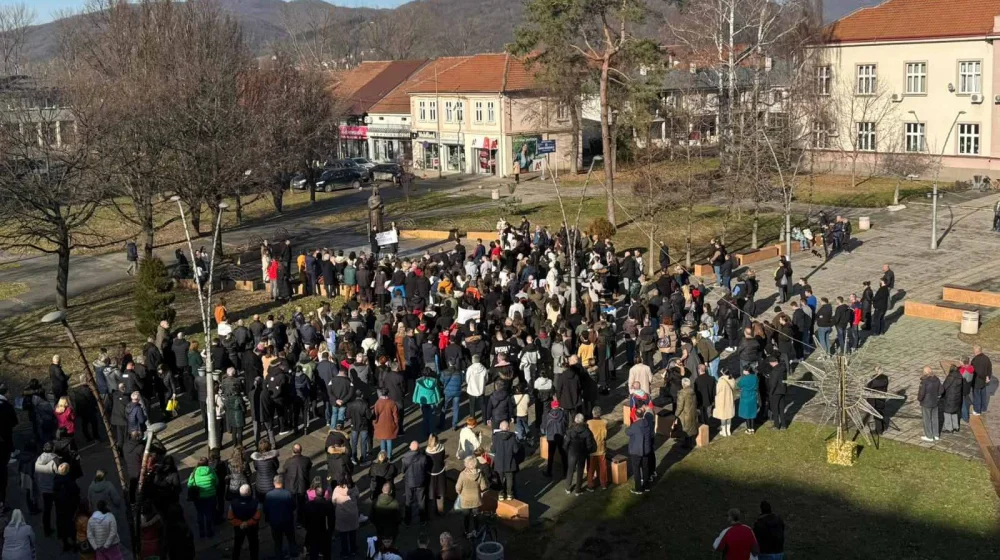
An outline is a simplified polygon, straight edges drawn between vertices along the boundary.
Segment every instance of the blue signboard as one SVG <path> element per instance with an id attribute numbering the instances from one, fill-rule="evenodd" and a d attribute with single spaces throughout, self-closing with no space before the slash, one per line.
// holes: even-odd
<path id="1" fill-rule="evenodd" d="M 556 152 L 556 140 L 541 140 L 537 142 L 537 154 L 547 154 Z"/>

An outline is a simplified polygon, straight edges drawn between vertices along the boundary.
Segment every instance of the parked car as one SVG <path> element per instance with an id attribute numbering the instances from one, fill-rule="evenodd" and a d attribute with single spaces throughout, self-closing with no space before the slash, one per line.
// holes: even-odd
<path id="1" fill-rule="evenodd" d="M 322 173 L 320 177 L 316 182 L 316 189 L 327 192 L 331 192 L 340 188 L 349 188 L 360 189 L 362 184 L 362 175 L 358 170 L 346 168 L 329 168 Z"/>
<path id="2" fill-rule="evenodd" d="M 403 171 L 402 166 L 396 163 L 384 163 L 378 164 L 371 168 L 370 173 L 373 180 L 391 182 L 397 184 Z"/>
<path id="3" fill-rule="evenodd" d="M 347 158 L 345 159 L 337 159 L 326 162 L 325 169 L 353 169 L 361 175 L 362 181 L 370 180 L 369 169 L 360 165 L 353 159 Z"/>
<path id="4" fill-rule="evenodd" d="M 368 159 L 363 157 L 350 158 L 361 167 L 370 170 L 376 166 L 376 164 Z"/>
<path id="5" fill-rule="evenodd" d="M 300 173 L 293 176 L 290 182 L 290 187 L 295 189 L 300 190 L 306 189 L 306 179 L 304 175 Z"/>

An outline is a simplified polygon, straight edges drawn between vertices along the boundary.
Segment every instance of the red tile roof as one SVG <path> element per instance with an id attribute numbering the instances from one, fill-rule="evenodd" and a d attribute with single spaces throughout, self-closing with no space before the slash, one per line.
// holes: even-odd
<path id="1" fill-rule="evenodd" d="M 436 76 L 433 71 L 426 73 L 424 78 L 407 86 L 405 92 L 412 93 L 510 93 L 530 90 L 536 86 L 531 74 L 520 60 L 506 53 L 488 53 L 461 57 L 465 59 L 447 69 L 438 69 Z"/>
<path id="2" fill-rule="evenodd" d="M 458 57 L 443 57 L 428 62 L 409 76 L 409 78 L 399 85 L 379 101 L 369 108 L 369 112 L 383 114 L 410 114 L 410 105 L 409 88 L 429 78 L 432 82 L 436 70 L 439 75 L 453 67 L 464 62 L 471 57 L 465 56 Z"/>
<path id="3" fill-rule="evenodd" d="M 832 43 L 979 36 L 992 34 L 994 16 L 1000 15 L 1000 0 L 888 0 L 879 5 L 860 9 L 828 26 L 825 30 L 824 42 Z"/>
<path id="4" fill-rule="evenodd" d="M 388 61 L 378 61 L 364 62 L 354 69 L 340 73 L 337 77 L 338 81 L 333 87 L 333 93 L 344 106 L 345 113 L 351 115 L 362 115 L 396 88 L 426 63 L 426 58 L 416 60 Z"/>

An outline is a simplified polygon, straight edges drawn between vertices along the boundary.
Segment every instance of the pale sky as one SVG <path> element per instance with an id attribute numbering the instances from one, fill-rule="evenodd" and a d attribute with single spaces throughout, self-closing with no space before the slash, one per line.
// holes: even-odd
<path id="1" fill-rule="evenodd" d="M 36 14 L 35 23 L 39 24 L 48 22 L 57 17 L 58 13 L 68 10 L 80 10 L 87 4 L 87 0 L 28 0 L 23 2 L 34 9 Z M 368 7 L 391 8 L 402 4 L 409 0 L 326 0 L 333 4 L 351 7 Z"/>

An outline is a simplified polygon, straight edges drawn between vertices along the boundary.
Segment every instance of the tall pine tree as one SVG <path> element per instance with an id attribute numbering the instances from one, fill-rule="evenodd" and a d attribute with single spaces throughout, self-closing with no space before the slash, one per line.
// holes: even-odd
<path id="1" fill-rule="evenodd" d="M 160 321 L 165 320 L 172 323 L 176 315 L 176 310 L 170 305 L 174 302 L 175 296 L 172 292 L 173 284 L 168 274 L 168 269 L 161 259 L 155 258 L 143 259 L 140 263 L 136 281 L 134 298 L 137 330 L 144 336 L 153 336 L 156 332 Z"/>

